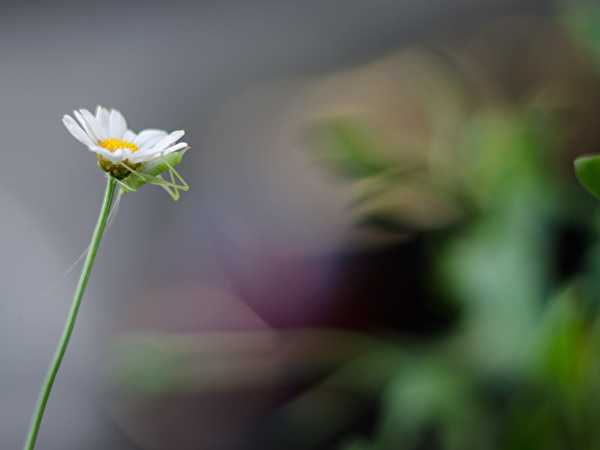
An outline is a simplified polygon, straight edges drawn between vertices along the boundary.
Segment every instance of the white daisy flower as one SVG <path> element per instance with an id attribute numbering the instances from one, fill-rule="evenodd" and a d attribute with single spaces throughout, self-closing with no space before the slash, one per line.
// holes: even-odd
<path id="1" fill-rule="evenodd" d="M 87 146 L 89 150 L 96 153 L 100 167 L 117 178 L 123 178 L 130 174 L 129 168 L 136 170 L 142 168 L 144 164 L 166 155 L 189 148 L 188 144 L 184 142 L 177 142 L 186 134 L 182 129 L 170 133 L 157 129 L 146 129 L 137 134 L 128 128 L 126 120 L 116 108 L 111 110 L 98 106 L 94 115 L 85 108 L 74 112 L 75 119 L 67 114 L 63 118 L 63 122 L 68 131 L 80 142 Z"/>

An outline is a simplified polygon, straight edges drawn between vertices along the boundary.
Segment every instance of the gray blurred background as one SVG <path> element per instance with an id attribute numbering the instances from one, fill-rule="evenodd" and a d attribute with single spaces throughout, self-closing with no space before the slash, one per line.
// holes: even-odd
<path id="1" fill-rule="evenodd" d="M 330 300 L 325 293 L 335 281 L 337 266 L 330 258 L 313 260 L 314 268 L 298 278 L 293 263 L 273 293 L 263 286 L 279 263 L 317 254 L 334 255 L 349 238 L 351 221 L 344 214 L 348 194 L 342 186 L 322 174 L 306 151 L 301 129 L 295 125 L 306 107 L 297 97 L 311 79 L 370 61 L 415 42 L 459 37 L 488 19 L 519 13 L 546 14 L 551 2 L 537 0 L 205 1 L 3 2 L 0 17 L 0 127 L 2 163 L 0 167 L 1 242 L 0 271 L 0 448 L 13 450 L 21 445 L 44 371 L 58 339 L 79 269 L 65 277 L 64 272 L 87 245 L 102 195 L 103 180 L 92 155 L 62 128 L 60 118 L 78 107 L 94 108 L 97 103 L 122 110 L 132 128 L 185 129 L 192 148 L 180 169 L 192 188 L 176 205 L 159 188 L 149 187 L 124 198 L 118 215 L 103 243 L 72 343 L 50 402 L 38 449 L 237 448 L 237 430 L 278 402 L 266 394 L 250 400 L 212 398 L 183 410 L 195 415 L 194 430 L 204 438 L 184 438 L 178 425 L 186 421 L 167 407 L 157 410 L 148 405 L 124 406 L 105 381 L 111 377 L 106 355 L 115 336 L 124 331 L 149 330 L 154 332 L 243 331 L 318 325 Z M 163 412 L 167 418 L 149 430 L 144 427 Z M 294 298 L 283 309 L 280 302 L 288 294 Z M 245 298 L 238 293 L 240 285 L 251 293 Z M 180 436 L 169 443 L 164 435 Z"/>

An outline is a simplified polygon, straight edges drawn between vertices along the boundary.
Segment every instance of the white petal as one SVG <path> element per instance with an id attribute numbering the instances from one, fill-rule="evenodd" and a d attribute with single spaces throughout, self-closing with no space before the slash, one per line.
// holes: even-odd
<path id="1" fill-rule="evenodd" d="M 160 142 L 165 136 L 155 136 L 157 137 L 150 138 L 140 149 L 145 151 L 146 150 L 150 150 L 154 148 L 158 142 Z"/>
<path id="2" fill-rule="evenodd" d="M 139 151 L 134 154 L 135 162 L 146 161 L 151 161 L 174 152 L 186 150 L 191 147 L 187 143 L 181 142 L 169 147 L 165 150 L 161 150 L 159 147 L 148 148 Z"/>
<path id="3" fill-rule="evenodd" d="M 137 137 L 134 143 L 139 147 L 143 146 L 151 139 L 156 138 L 160 139 L 168 134 L 165 131 L 156 129 L 148 129 L 140 132 Z"/>
<path id="4" fill-rule="evenodd" d="M 93 146 L 88 149 L 91 151 L 97 153 L 101 155 L 107 159 L 113 162 L 116 162 L 122 159 L 120 154 L 116 152 L 111 152 L 101 147 L 97 146 Z"/>
<path id="5" fill-rule="evenodd" d="M 113 152 L 112 153 L 113 157 L 116 158 L 117 161 L 122 161 L 120 160 L 126 159 L 127 156 L 123 150 L 124 149 L 118 149 Z"/>
<path id="6" fill-rule="evenodd" d="M 182 130 L 178 130 L 171 133 L 167 136 L 160 140 L 156 145 L 155 150 L 158 151 L 162 151 L 169 147 L 184 136 L 185 132 Z"/>
<path id="7" fill-rule="evenodd" d="M 132 130 L 128 130 L 124 133 L 123 138 L 124 140 L 133 144 L 137 137 L 137 136 Z"/>
<path id="8" fill-rule="evenodd" d="M 96 119 L 106 131 L 109 129 L 109 110 L 99 105 L 96 110 Z"/>
<path id="9" fill-rule="evenodd" d="M 81 109 L 80 112 L 83 118 L 98 140 L 104 140 L 108 137 L 107 132 L 104 128 L 89 111 L 85 109 Z"/>
<path id="10" fill-rule="evenodd" d="M 174 152 L 183 150 L 189 148 L 188 144 L 184 142 L 180 142 L 166 149 L 162 154 L 167 155 Z"/>
<path id="11" fill-rule="evenodd" d="M 89 147 L 94 145 L 93 141 L 88 135 L 71 116 L 65 115 L 62 120 L 64 125 L 71 134 L 80 142 L 85 145 Z"/>
<path id="12" fill-rule="evenodd" d="M 143 154 L 139 155 L 137 154 L 132 157 L 132 161 L 136 163 L 143 162 L 147 162 L 155 159 L 159 157 L 161 155 Z"/>
<path id="13" fill-rule="evenodd" d="M 155 153 L 156 151 L 155 152 L 156 145 L 149 145 L 147 144 L 141 147 L 140 147 L 138 152 L 141 153 L 147 154 L 150 153 Z M 160 141 L 161 138 L 154 138 L 150 140 L 156 142 Z"/>
<path id="14" fill-rule="evenodd" d="M 152 157 L 148 155 L 138 152 L 135 153 L 128 159 L 134 163 L 144 162 L 149 160 Z"/>
<path id="15" fill-rule="evenodd" d="M 81 127 L 95 144 L 98 140 L 97 136 L 96 136 L 79 111 L 75 111 L 73 112 L 75 117 L 78 121 Z"/>
<path id="16" fill-rule="evenodd" d="M 129 158 L 136 154 L 137 154 L 137 152 L 133 152 L 131 149 L 127 148 L 121 148 L 123 149 L 118 149 L 121 150 L 123 153 L 123 157 L 125 158 Z"/>
<path id="17" fill-rule="evenodd" d="M 114 109 L 110 113 L 110 117 L 109 136 L 115 138 L 122 138 L 124 134 L 127 130 L 127 124 L 125 119 L 121 113 L 118 110 Z"/>

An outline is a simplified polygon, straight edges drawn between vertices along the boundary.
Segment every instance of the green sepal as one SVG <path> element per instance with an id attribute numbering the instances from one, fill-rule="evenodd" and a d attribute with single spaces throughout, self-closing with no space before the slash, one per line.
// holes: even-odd
<path id="1" fill-rule="evenodd" d="M 584 156 L 576 159 L 574 164 L 575 166 L 575 173 L 580 183 L 593 195 L 600 200 L 600 155 L 594 155 L 592 156 Z"/>

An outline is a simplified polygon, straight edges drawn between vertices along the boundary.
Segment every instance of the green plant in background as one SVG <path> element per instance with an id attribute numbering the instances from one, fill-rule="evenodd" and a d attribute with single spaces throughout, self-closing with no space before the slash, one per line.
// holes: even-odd
<path id="1" fill-rule="evenodd" d="M 321 161 L 336 174 L 352 183 L 355 188 L 355 196 L 350 206 L 359 225 L 393 233 L 401 233 L 428 225 L 433 227 L 447 223 L 455 219 L 460 213 L 452 186 L 441 176 L 437 179 L 437 183 L 431 183 L 430 167 L 410 156 L 419 150 L 411 148 L 395 148 L 385 144 L 367 124 L 352 118 L 339 117 L 317 125 L 314 131 Z M 406 162 L 402 156 L 406 154 Z M 395 154 L 395 158 L 388 157 Z"/>
<path id="2" fill-rule="evenodd" d="M 575 171 L 580 182 L 591 194 L 600 199 L 600 156 L 597 155 L 593 156 L 584 156 L 575 160 Z"/>
<path id="3" fill-rule="evenodd" d="M 463 212 L 456 219 L 460 225 L 431 236 L 433 273 L 429 282 L 441 284 L 441 292 L 461 305 L 461 319 L 449 336 L 426 348 L 402 344 L 404 364 L 394 370 L 382 396 L 382 415 L 375 437 L 348 442 L 348 448 L 369 450 L 428 448 L 460 449 L 599 448 L 600 434 L 594 421 L 600 414 L 600 366 L 595 355 L 600 354 L 600 317 L 594 305 L 600 286 L 594 283 L 598 258 L 598 225 L 592 202 L 561 173 L 561 158 L 565 153 L 565 130 L 556 116 L 530 105 L 498 106 L 473 113 L 462 125 L 462 140 L 454 150 L 463 178 L 447 191 L 447 200 Z M 329 151 L 341 153 L 327 159 L 341 166 L 366 169 L 342 170 L 349 180 L 365 187 L 364 179 L 394 173 L 374 195 L 359 196 L 359 202 L 368 201 L 396 185 L 407 184 L 414 172 L 404 172 L 402 163 L 374 164 L 370 153 L 379 154 L 378 147 L 356 137 L 363 124 L 354 131 L 344 130 L 345 139 L 329 141 Z M 557 246 L 565 244 L 558 242 L 557 227 L 573 225 L 595 243 L 587 248 L 583 272 L 557 280 Z M 578 158 L 576 165 L 577 176 L 588 190 L 600 198 L 600 156 Z M 339 118 L 328 124 L 331 135 L 339 135 Z M 388 204 L 388 210 L 380 210 L 382 216 L 403 217 Z M 396 232 L 405 233 L 406 227 L 398 226 Z M 369 366 L 355 369 L 367 373 Z M 372 225 L 391 222 L 382 220 Z"/>
<path id="4" fill-rule="evenodd" d="M 588 1 L 584 1 L 575 7 L 566 8 L 562 19 L 566 28 L 574 39 L 591 57 L 595 64 L 600 64 L 600 29 L 597 27 L 600 22 L 600 7 L 594 2 Z"/>
<path id="5" fill-rule="evenodd" d="M 393 377 L 382 397 L 383 414 L 377 435 L 369 442 L 356 443 L 354 448 L 371 449 L 419 448 L 430 433 L 435 435 L 434 448 L 454 449 L 591 448 L 600 445 L 600 435 L 590 418 L 597 417 L 600 382 L 595 355 L 600 351 L 597 316 L 589 317 L 576 278 L 567 284 L 559 295 L 553 295 L 553 224 L 572 213 L 572 205 L 583 203 L 571 189 L 561 189 L 551 166 L 552 127 L 542 125 L 537 114 L 485 115 L 466 125 L 466 150 L 472 155 L 464 198 L 480 209 L 460 229 L 436 244 L 435 258 L 447 293 L 462 304 L 463 316 L 459 325 L 449 338 L 417 356 L 418 350 Z M 579 221 L 591 229 L 593 224 L 580 214 Z M 567 207 L 561 203 L 574 194 Z"/>
<path id="6" fill-rule="evenodd" d="M 289 401 L 277 414 L 278 439 L 283 440 L 285 448 L 320 448 L 353 425 L 365 408 L 364 402 L 378 399 L 378 421 L 372 436 L 349 435 L 342 444 L 345 450 L 378 450 L 432 448 L 455 450 L 544 448 L 548 449 L 599 448 L 600 434 L 596 422 L 600 412 L 600 317 L 594 305 L 600 242 L 593 198 L 563 176 L 560 165 L 564 139 L 560 124 L 534 107 L 480 111 L 464 122 L 459 154 L 464 178 L 453 188 L 451 201 L 463 211 L 453 226 L 431 233 L 426 227 L 421 233 L 430 241 L 430 272 L 425 282 L 439 285 L 438 291 L 461 306 L 461 318 L 447 335 L 426 342 L 387 336 L 373 338 L 362 335 L 307 330 L 298 333 L 300 343 L 313 338 L 315 345 L 301 345 L 302 351 L 292 352 L 295 363 L 308 372 L 329 371 L 329 375 L 299 398 Z M 264 386 L 272 372 L 257 373 L 243 369 L 264 362 L 256 348 L 242 358 L 237 349 L 228 354 L 224 342 L 262 342 L 260 332 L 229 336 L 129 337 L 117 345 L 113 371 L 121 385 L 146 397 Z M 402 166 L 380 157 L 376 136 L 360 121 L 335 121 L 321 129 L 329 163 L 351 182 L 383 177 L 393 186 L 402 184 Z M 582 271 L 560 279 L 556 275 L 558 240 L 557 227 L 574 223 L 591 238 Z M 227 362 L 217 378 L 206 363 L 212 352 Z M 398 211 L 382 209 L 391 213 L 399 227 L 385 228 L 405 235 Z M 283 346 L 288 357 L 292 346 L 283 332 L 277 339 L 289 343 Z M 326 349 L 334 353 L 315 357 Z M 379 229 L 380 223 L 369 224 Z"/>
<path id="7" fill-rule="evenodd" d="M 346 450 L 479 449 L 517 450 L 539 448 L 550 450 L 600 448 L 600 257 L 600 215 L 597 201 L 576 184 L 570 167 L 574 156 L 569 139 L 571 104 L 545 107 L 538 94 L 500 101 L 496 94 L 475 101 L 467 83 L 459 94 L 472 108 L 451 107 L 440 113 L 432 96 L 439 91 L 422 89 L 427 135 L 418 145 L 397 144 L 366 117 L 342 114 L 319 122 L 315 129 L 317 155 L 330 171 L 352 185 L 356 194 L 350 206 L 358 225 L 404 239 L 416 232 L 427 242 L 429 270 L 423 282 L 436 287 L 436 294 L 460 306 L 460 318 L 446 335 L 423 342 L 397 335 L 374 338 L 360 346 L 360 355 L 348 355 L 335 370 L 307 394 L 287 404 L 278 415 L 277 426 L 289 440 L 285 448 L 324 448 L 359 416 L 365 398 L 378 404 L 377 424 L 372 435 L 349 434 L 340 446 Z M 123 384 L 162 394 L 183 389 L 210 389 L 214 380 L 199 383 L 198 369 L 187 368 L 206 336 L 188 348 L 163 339 L 141 343 L 133 339 L 120 347 L 117 360 Z M 559 21 L 582 53 L 592 61 L 600 56 L 600 8 L 588 6 L 571 10 Z M 584 156 L 575 161 L 576 176 L 588 191 L 600 199 L 600 156 Z M 561 273 L 564 249 L 575 252 L 577 263 Z M 324 339 L 319 350 L 334 342 L 355 344 L 356 335 Z M 446 121 L 447 111 L 464 113 L 457 120 Z M 131 357 L 143 350 L 143 361 Z M 188 361 L 181 365 L 172 364 L 173 359 Z M 457 133 L 448 133 L 449 122 Z"/>
<path id="8" fill-rule="evenodd" d="M 518 113 L 483 115 L 466 124 L 463 154 L 468 162 L 462 196 L 465 210 L 480 209 L 474 218 L 465 222 L 461 231 L 438 243 L 436 258 L 447 291 L 463 305 L 464 315 L 459 329 L 441 345 L 412 358 L 405 368 L 398 371 L 383 396 L 384 411 L 378 434 L 369 448 L 417 448 L 427 430 L 434 426 L 437 443 L 443 448 L 457 449 L 472 448 L 495 448 L 485 441 L 493 435 L 494 419 L 483 402 L 486 383 L 494 385 L 494 378 L 522 376 L 530 359 L 536 327 L 540 320 L 540 307 L 544 294 L 548 268 L 538 262 L 547 260 L 546 249 L 548 236 L 545 227 L 556 205 L 548 199 L 549 182 L 542 150 L 546 144 L 545 129 L 538 130 L 537 118 Z"/>

